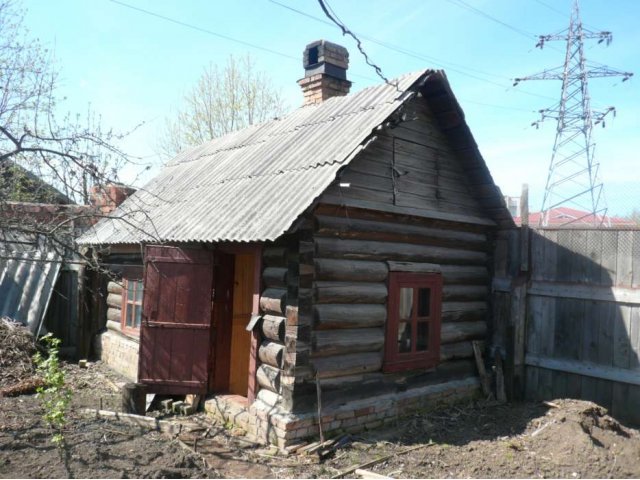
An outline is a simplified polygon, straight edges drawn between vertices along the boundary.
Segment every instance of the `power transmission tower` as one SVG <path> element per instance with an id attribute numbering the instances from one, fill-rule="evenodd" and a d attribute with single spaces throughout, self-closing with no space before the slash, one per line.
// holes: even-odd
<path id="1" fill-rule="evenodd" d="M 514 85 L 526 80 L 562 80 L 561 98 L 558 104 L 553 107 L 540 110 L 541 119 L 531 125 L 537 126 L 548 117 L 557 120 L 557 128 L 541 211 L 540 226 L 549 225 L 549 215 L 551 210 L 561 206 L 570 207 L 583 212 L 579 217 L 568 218 L 566 223 L 578 222 L 591 224 L 598 226 L 608 223 L 607 210 L 602 183 L 598 176 L 599 164 L 594 161 L 594 144 L 592 140 L 592 130 L 594 125 L 605 124 L 605 117 L 612 112 L 615 116 L 615 107 L 610 107 L 602 111 L 591 110 L 588 88 L 588 78 L 622 76 L 623 83 L 634 74 L 613 70 L 603 65 L 588 64 L 584 55 L 584 40 L 593 39 L 608 46 L 612 40 L 612 33 L 608 31 L 595 32 L 583 27 L 580 17 L 578 0 L 575 0 L 568 29 L 556 34 L 540 36 L 536 47 L 543 48 L 547 41 L 566 41 L 566 49 L 564 65 L 525 77 L 515 79 Z"/>

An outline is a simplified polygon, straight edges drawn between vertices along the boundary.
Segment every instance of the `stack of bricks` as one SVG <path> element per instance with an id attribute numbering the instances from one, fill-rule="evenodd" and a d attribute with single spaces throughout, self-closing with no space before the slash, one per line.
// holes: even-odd
<path id="1" fill-rule="evenodd" d="M 95 341 L 95 347 L 97 355 L 104 363 L 128 379 L 133 381 L 137 380 L 138 369 L 139 343 L 137 339 L 132 338 L 111 330 L 110 330 L 96 336 Z"/>
<path id="2" fill-rule="evenodd" d="M 102 214 L 106 215 L 113 211 L 118 206 L 136 190 L 123 185 L 109 184 L 103 186 L 99 185 L 93 186 L 91 189 L 91 204 L 95 207 L 97 207 Z"/>
<path id="3" fill-rule="evenodd" d="M 456 403 L 473 398 L 481 392 L 478 377 L 468 377 L 463 379 L 401 391 L 345 403 L 336 408 L 328 408 L 323 412 L 322 421 L 324 435 L 329 437 L 345 433 L 355 433 L 376 428 L 417 411 L 432 409 Z M 295 414 L 289 413 L 276 406 L 270 405 L 258 400 L 248 407 L 231 396 L 217 396 L 205 402 L 205 410 L 213 416 L 227 423 L 232 423 L 244 430 L 251 437 L 259 442 L 277 445 L 281 450 L 319 435 L 318 417 L 315 412 Z"/>
<path id="4" fill-rule="evenodd" d="M 319 73 L 299 80 L 298 83 L 302 89 L 304 98 L 303 105 L 310 105 L 320 103 L 332 97 L 339 96 L 344 96 L 349 93 L 351 82 L 335 78 L 324 74 Z"/>

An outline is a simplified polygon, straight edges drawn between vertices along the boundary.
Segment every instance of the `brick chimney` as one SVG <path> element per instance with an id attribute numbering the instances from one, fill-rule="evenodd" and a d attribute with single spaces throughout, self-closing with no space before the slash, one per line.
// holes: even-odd
<path id="1" fill-rule="evenodd" d="M 109 184 L 105 185 L 96 185 L 91 188 L 90 197 L 90 204 L 93 206 L 98 208 L 102 214 L 106 215 L 114 210 L 129 196 L 135 192 L 135 189 L 119 184 Z"/>
<path id="2" fill-rule="evenodd" d="M 306 45 L 303 56 L 303 65 L 305 69 L 305 77 L 297 81 L 303 91 L 304 99 L 303 105 L 318 104 L 329 98 L 336 96 L 344 96 L 349 93 L 351 82 L 346 79 L 346 72 L 348 68 L 349 56 L 348 51 L 342 46 L 323 40 L 319 40 Z"/>

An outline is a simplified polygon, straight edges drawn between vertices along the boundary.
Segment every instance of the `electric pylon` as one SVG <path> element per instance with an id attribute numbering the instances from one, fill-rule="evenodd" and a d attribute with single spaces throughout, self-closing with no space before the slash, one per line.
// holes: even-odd
<path id="1" fill-rule="evenodd" d="M 515 79 L 514 85 L 526 80 L 562 80 L 561 98 L 558 104 L 550 108 L 540 110 L 541 119 L 531 124 L 537 126 L 548 117 L 557 120 L 557 128 L 541 211 L 540 226 L 549 225 L 549 214 L 551 210 L 561 206 L 570 207 L 583 213 L 577 217 L 567 218 L 566 223 L 578 222 L 599 226 L 608 224 L 607 210 L 602 183 L 599 177 L 599 163 L 594 161 L 594 144 L 592 140 L 592 130 L 594 125 L 605 124 L 605 117 L 611 113 L 615 116 L 615 107 L 610 107 L 602 111 L 591 110 L 588 88 L 588 78 L 623 76 L 623 82 L 629 79 L 633 74 L 614 70 L 602 65 L 589 64 L 584 57 L 584 40 L 593 39 L 608 46 L 612 40 L 612 33 L 608 31 L 595 32 L 583 27 L 580 17 L 578 0 L 575 0 L 568 29 L 552 35 L 541 35 L 536 46 L 542 49 L 547 41 L 566 41 L 566 48 L 564 65 L 525 77 Z"/>

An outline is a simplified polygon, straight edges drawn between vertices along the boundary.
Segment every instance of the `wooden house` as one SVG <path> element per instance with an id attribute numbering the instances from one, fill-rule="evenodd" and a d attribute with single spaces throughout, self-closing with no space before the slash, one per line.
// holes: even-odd
<path id="1" fill-rule="evenodd" d="M 367 428 L 414 409 L 475 395 L 480 388 L 470 341 L 488 338 L 492 248 L 495 230 L 514 225 L 465 121 L 443 71 L 424 70 L 348 95 L 350 83 L 346 78 L 348 55 L 344 48 L 321 40 L 307 46 L 304 57 L 305 77 L 300 81 L 306 104 L 285 117 L 238 131 L 179 154 L 162 172 L 80 240 L 83 244 L 101 247 L 104 261 L 124 282 L 108 282 L 107 331 L 100 341 L 105 359 L 122 366 L 122 357 L 136 377 L 153 392 L 208 394 L 207 410 L 239 424 L 257 436 L 283 446 L 317 434 L 319 418 L 325 432 Z M 322 415 L 317 412 L 318 394 L 322 401 Z"/>

